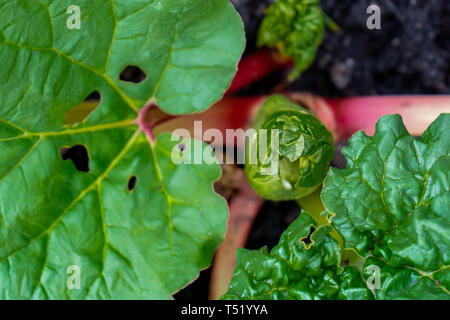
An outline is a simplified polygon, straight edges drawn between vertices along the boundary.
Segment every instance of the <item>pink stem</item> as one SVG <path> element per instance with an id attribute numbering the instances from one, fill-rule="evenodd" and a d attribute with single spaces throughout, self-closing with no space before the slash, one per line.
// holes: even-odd
<path id="1" fill-rule="evenodd" d="M 406 127 L 411 135 L 420 136 L 432 122 L 442 113 L 450 113 L 450 96 L 386 96 L 364 97 L 356 97 L 333 99 L 329 99 L 316 96 L 306 93 L 293 93 L 289 95 L 291 99 L 300 103 L 312 110 L 316 115 L 334 134 L 335 140 L 349 139 L 356 132 L 362 130 L 368 135 L 373 135 L 375 129 L 375 125 L 381 116 L 389 114 L 400 114 Z"/>
<path id="2" fill-rule="evenodd" d="M 336 120 L 339 125 L 338 131 L 342 137 L 348 138 L 357 131 L 362 130 L 369 135 L 373 135 L 378 118 L 384 115 L 396 113 L 401 115 L 404 123 L 411 135 L 420 136 L 433 121 L 442 113 L 450 113 L 450 96 L 388 96 L 366 97 L 360 97 L 336 99 L 325 99 L 335 114 Z"/>
<path id="3" fill-rule="evenodd" d="M 176 117 L 163 122 L 153 128 L 153 133 L 156 135 L 163 132 L 172 132 L 176 129 L 182 128 L 190 131 L 191 137 L 200 138 L 194 136 L 194 121 L 201 121 L 203 134 L 207 129 L 216 129 L 220 130 L 225 138 L 227 129 L 244 129 L 248 128 L 258 109 L 262 104 L 265 99 L 265 96 L 257 96 L 248 98 L 238 97 L 228 97 L 221 100 L 206 111 L 201 113 Z M 244 146 L 236 146 L 240 147 Z"/>
<path id="4" fill-rule="evenodd" d="M 211 276 L 209 298 L 215 300 L 220 298 L 227 290 L 231 279 L 233 275 L 234 268 L 236 263 L 236 250 L 245 246 L 250 231 L 254 220 L 263 205 L 264 201 L 250 186 L 246 179 L 239 192 L 231 201 L 229 208 L 229 216 L 227 232 L 224 241 L 216 252 Z"/>
<path id="5" fill-rule="evenodd" d="M 393 96 L 357 97 L 334 99 L 323 98 L 306 93 L 287 93 L 289 98 L 309 108 L 333 133 L 336 141 L 349 138 L 360 129 L 370 136 L 374 133 L 375 125 L 379 118 L 384 115 L 396 113 L 401 115 L 407 128 L 412 135 L 420 136 L 431 123 L 435 119 L 442 113 L 450 113 L 450 96 Z M 202 131 L 212 128 L 219 129 L 225 138 L 227 129 L 246 129 L 251 123 L 257 111 L 263 103 L 266 95 L 246 98 L 236 97 L 227 97 L 217 103 L 211 108 L 203 113 L 178 117 L 166 120 L 162 123 L 154 127 L 153 134 L 157 134 L 164 131 L 170 132 L 178 128 L 184 128 L 190 130 L 193 138 L 194 121 L 202 121 Z"/>
<path id="6" fill-rule="evenodd" d="M 152 131 L 152 128 L 147 122 L 148 115 L 150 111 L 155 105 L 154 104 L 150 104 L 146 106 L 141 110 L 140 111 L 138 117 L 138 123 L 140 130 L 146 133 L 148 139 L 152 142 L 154 142 L 155 138 L 155 137 Z"/>
<path id="7" fill-rule="evenodd" d="M 230 87 L 226 93 L 227 95 L 237 91 L 273 73 L 281 70 L 293 64 L 292 61 L 282 57 L 276 50 L 266 49 L 262 49 L 252 54 L 241 60 L 238 66 L 238 70 L 234 78 Z"/>
<path id="8" fill-rule="evenodd" d="M 155 135 L 153 131 L 155 127 L 167 121 L 176 117 L 177 116 L 170 115 L 166 113 L 159 109 L 157 105 L 153 103 L 150 103 L 140 110 L 138 117 L 138 124 L 140 129 L 145 132 L 148 138 L 153 143 L 155 139 Z"/>

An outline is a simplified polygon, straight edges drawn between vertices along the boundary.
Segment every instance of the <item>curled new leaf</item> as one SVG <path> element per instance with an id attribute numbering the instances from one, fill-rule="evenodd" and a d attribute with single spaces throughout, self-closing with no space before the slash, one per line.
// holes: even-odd
<path id="1" fill-rule="evenodd" d="M 331 134 L 322 123 L 306 110 L 280 95 L 274 95 L 267 100 L 255 119 L 254 126 L 256 133 L 247 145 L 246 174 L 252 186 L 262 197 L 273 200 L 290 200 L 299 198 L 307 195 L 314 191 L 323 181 L 334 152 L 334 147 Z"/>
<path id="2" fill-rule="evenodd" d="M 283 54 L 294 59 L 295 63 L 295 68 L 290 75 L 290 79 L 292 80 L 309 67 L 314 60 L 318 46 L 322 42 L 324 30 L 324 14 L 318 4 L 320 0 L 278 0 L 266 10 L 266 17 L 263 21 L 258 34 L 258 45 L 263 46 L 278 47 Z"/>

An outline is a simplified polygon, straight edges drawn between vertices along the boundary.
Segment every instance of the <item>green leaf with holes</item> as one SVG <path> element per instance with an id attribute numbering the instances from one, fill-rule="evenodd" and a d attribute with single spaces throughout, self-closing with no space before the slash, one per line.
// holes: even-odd
<path id="1" fill-rule="evenodd" d="M 146 103 L 154 103 L 168 113 L 181 114 L 202 111 L 219 99 L 231 81 L 244 44 L 242 22 L 228 0 L 138 0 L 79 0 L 79 30 L 71 24 L 78 19 L 71 0 L 0 0 L 0 124 L 0 299 L 62 299 L 109 298 L 166 299 L 193 280 L 201 269 L 209 265 L 214 251 L 221 241 L 226 228 L 227 210 L 225 201 L 212 191 L 212 183 L 221 175 L 218 163 L 191 164 L 172 160 L 193 155 L 186 150 L 173 153 L 181 142 L 167 134 L 160 135 L 155 142 L 143 132 L 138 124 L 139 115 Z M 101 102 L 87 117 L 70 126 L 64 125 L 68 113 L 94 91 L 100 92 Z M 130 65 L 145 73 L 145 79 L 138 83 L 122 81 L 120 75 Z M 207 153 L 212 151 L 200 142 L 184 141 L 185 145 L 196 146 Z"/>
<path id="2" fill-rule="evenodd" d="M 354 249 L 362 256 L 370 258 L 366 261 L 366 268 L 370 265 L 377 265 L 380 269 L 381 280 L 380 287 L 376 292 L 377 298 L 384 299 L 450 299 L 450 114 L 442 114 L 427 130 L 419 140 L 409 135 L 399 115 L 393 115 L 382 117 L 377 124 L 375 136 L 369 137 L 360 131 L 350 139 L 350 145 L 342 151 L 347 160 L 347 168 L 342 170 L 332 168 L 325 181 L 322 193 L 322 199 L 335 228 L 343 238 L 345 247 Z"/>
<path id="3" fill-rule="evenodd" d="M 266 247 L 256 251 L 240 249 L 237 256 L 237 265 L 227 293 L 222 299 L 278 299 L 289 300 L 298 299 L 302 300 L 331 299 L 372 299 L 372 293 L 367 287 L 357 269 L 350 266 L 344 268 L 340 266 L 341 256 L 338 242 L 330 234 L 332 229 L 328 226 L 317 227 L 314 221 L 308 213 L 304 211 L 288 228 L 282 235 L 278 244 L 269 252 Z"/>

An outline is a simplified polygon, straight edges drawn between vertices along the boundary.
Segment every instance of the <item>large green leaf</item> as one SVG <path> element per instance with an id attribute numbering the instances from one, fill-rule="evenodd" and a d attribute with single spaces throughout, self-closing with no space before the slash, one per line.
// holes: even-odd
<path id="1" fill-rule="evenodd" d="M 307 212 L 302 212 L 297 220 L 293 222 L 283 234 L 278 245 L 269 252 L 266 247 L 258 251 L 252 251 L 244 249 L 239 249 L 237 257 L 237 264 L 228 292 L 222 299 L 299 299 L 303 300 L 320 299 L 368 299 L 373 296 L 363 280 L 360 273 L 353 267 L 340 268 L 341 257 L 338 242 L 330 236 L 331 227 L 321 226 L 310 235 L 311 227 L 318 228 Z"/>
<path id="2" fill-rule="evenodd" d="M 171 151 L 181 141 L 171 141 L 171 135 L 161 135 L 153 143 L 137 125 L 138 111 L 150 100 L 166 111 L 178 114 L 204 110 L 221 96 L 231 80 L 244 44 L 241 21 L 228 0 L 138 0 L 81 0 L 76 3 L 81 8 L 81 30 L 66 28 L 67 10 L 73 1 L 0 0 L 0 78 L 0 294 L 0 298 L 170 298 L 172 293 L 192 281 L 201 269 L 207 266 L 225 231 L 227 213 L 226 202 L 212 191 L 212 182 L 220 176 L 219 164 L 175 164 L 171 159 Z M 101 103 L 85 121 L 70 127 L 62 125 L 66 112 L 81 102 L 93 91 L 100 91 L 102 98 Z M 79 172 L 70 160 L 63 161 L 59 150 L 79 144 L 85 147 L 89 156 L 89 172 Z M 118 76 L 127 65 L 137 66 L 146 73 L 148 79 L 138 84 L 121 81 Z M 68 267 L 77 265 L 81 272 L 81 289 L 71 289 L 66 284 Z M 127 190 L 129 178 L 137 176 L 135 190 Z M 202 144 L 185 140 L 184 144 Z"/>
<path id="3" fill-rule="evenodd" d="M 411 298 L 432 299 L 439 298 L 450 299 L 450 166 L 450 114 L 442 114 L 427 130 L 420 140 L 410 136 L 398 115 L 387 116 L 379 119 L 374 137 L 368 137 L 361 131 L 351 138 L 349 146 L 342 151 L 347 160 L 347 168 L 343 170 L 331 169 L 325 182 L 322 197 L 325 206 L 332 218 L 332 224 L 343 238 L 345 247 L 354 249 L 362 256 L 373 256 L 367 263 L 379 265 L 381 272 L 381 288 L 377 292 L 377 298 Z"/>

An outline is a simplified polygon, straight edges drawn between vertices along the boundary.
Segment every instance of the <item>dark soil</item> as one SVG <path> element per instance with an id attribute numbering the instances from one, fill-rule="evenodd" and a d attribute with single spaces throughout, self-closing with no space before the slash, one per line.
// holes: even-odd
<path id="1" fill-rule="evenodd" d="M 200 272 L 198 279 L 191 284 L 174 295 L 175 300 L 185 301 L 200 300 L 208 300 L 209 287 L 209 283 L 211 272 L 211 267 Z"/>
<path id="2" fill-rule="evenodd" d="M 450 0 L 322 0 L 321 5 L 325 12 L 340 26 L 341 30 L 335 33 L 327 29 L 323 43 L 318 52 L 315 63 L 297 80 L 288 89 L 311 92 L 324 96 L 374 95 L 379 94 L 436 94 L 450 93 Z M 247 53 L 255 50 L 255 42 L 258 26 L 264 15 L 264 10 L 272 0 L 233 0 L 245 23 L 247 36 Z M 370 4 L 377 4 L 381 10 L 381 30 L 369 30 L 365 24 L 369 15 L 365 12 Z M 249 95 L 253 92 L 267 93 L 268 81 L 264 81 L 244 92 Z M 269 82 L 274 87 L 281 78 L 274 75 Z"/>
<path id="3" fill-rule="evenodd" d="M 283 231 L 299 216 L 300 208 L 296 201 L 278 202 L 266 201 L 254 222 L 253 226 L 246 245 L 246 249 L 256 250 L 266 246 L 270 249 L 274 247 L 279 241 L 280 236 Z"/>
<path id="4" fill-rule="evenodd" d="M 288 90 L 305 91 L 328 97 L 359 95 L 404 94 L 450 94 L 450 0 L 322 0 L 321 5 L 324 10 L 342 29 L 338 32 L 327 31 L 322 45 L 319 49 L 315 63 L 298 79 L 287 87 Z M 296 202 L 266 202 L 254 223 L 246 248 L 251 249 L 258 249 L 264 246 L 272 247 L 277 244 L 281 234 L 299 214 L 299 208 Z M 254 52 L 257 30 L 267 7 L 273 0 L 232 0 L 244 20 L 248 45 L 245 54 Z M 175 299 L 207 299 L 210 270 L 204 270 L 198 280 L 175 295 Z M 242 95 L 266 94 L 277 90 L 285 75 L 280 73 L 271 76 L 239 92 Z M 365 25 L 369 15 L 365 12 L 370 4 L 377 4 L 381 9 L 381 30 L 369 30 Z M 345 162 L 339 150 L 348 143 L 344 141 L 336 146 L 336 152 L 332 165 L 340 168 L 345 167 Z"/>

